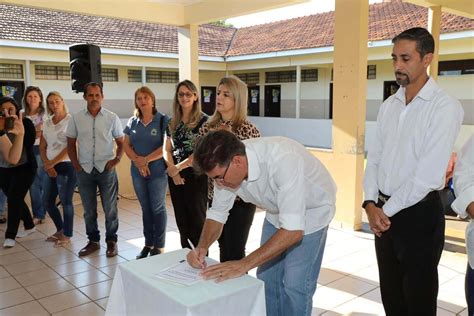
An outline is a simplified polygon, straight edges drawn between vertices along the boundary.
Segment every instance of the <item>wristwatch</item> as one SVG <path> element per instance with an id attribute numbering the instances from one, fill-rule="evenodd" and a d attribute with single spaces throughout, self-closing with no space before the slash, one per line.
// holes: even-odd
<path id="1" fill-rule="evenodd" d="M 372 200 L 367 200 L 363 202 L 362 207 L 364 209 L 366 209 L 367 205 L 371 203 L 374 203 L 372 204 L 376 205 L 376 202 Z"/>

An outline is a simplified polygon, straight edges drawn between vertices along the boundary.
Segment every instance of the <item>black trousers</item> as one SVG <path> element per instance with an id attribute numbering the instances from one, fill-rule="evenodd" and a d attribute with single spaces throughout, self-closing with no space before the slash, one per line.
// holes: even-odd
<path id="1" fill-rule="evenodd" d="M 206 216 L 208 200 L 208 179 L 206 175 L 196 176 L 192 168 L 187 168 L 180 172 L 185 181 L 185 185 L 175 185 L 172 178 L 168 177 L 169 188 L 178 228 L 180 235 L 180 239 L 182 248 L 191 248 L 187 243 L 188 237 L 195 246 L 198 244 Z"/>
<path id="2" fill-rule="evenodd" d="M 0 187 L 7 197 L 8 209 L 8 214 L 7 229 L 5 233 L 5 239 L 15 239 L 21 219 L 23 220 L 25 229 L 31 229 L 35 226 L 29 209 L 25 201 L 25 197 L 34 180 L 36 173 L 36 168 L 31 167 L 28 163 L 17 167 L 9 168 L 0 168 Z"/>
<path id="3" fill-rule="evenodd" d="M 253 220 L 256 208 L 256 206 L 252 204 L 237 200 L 230 211 L 229 216 L 225 224 L 221 235 L 218 240 L 220 251 L 220 262 L 223 262 L 233 260 L 239 260 L 245 257 L 245 248 L 249 233 Z"/>
<path id="4" fill-rule="evenodd" d="M 399 212 L 390 218 L 391 222 L 391 228 L 379 238 L 375 236 L 375 246 L 379 271 L 381 295 L 386 315 L 391 316 L 403 316 L 414 315 L 418 316 L 429 315 L 436 315 L 438 287 L 438 273 L 437 268 L 444 245 L 445 218 L 441 202 L 439 197 L 426 201 L 420 202 Z M 382 202 L 380 200 L 378 206 L 380 207 Z"/>

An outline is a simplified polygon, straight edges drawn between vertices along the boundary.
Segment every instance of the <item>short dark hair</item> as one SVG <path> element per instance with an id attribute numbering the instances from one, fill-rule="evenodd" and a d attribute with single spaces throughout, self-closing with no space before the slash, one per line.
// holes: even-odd
<path id="1" fill-rule="evenodd" d="M 91 87 L 99 87 L 102 97 L 103 95 L 103 89 L 102 84 L 100 84 L 96 82 L 89 82 L 84 85 L 84 89 L 83 96 L 85 98 L 87 94 L 88 88 Z"/>
<path id="2" fill-rule="evenodd" d="M 420 55 L 422 59 L 426 54 L 430 53 L 434 53 L 435 45 L 433 37 L 425 28 L 417 27 L 414 28 L 408 29 L 399 34 L 392 39 L 392 43 L 396 44 L 395 43 L 400 40 L 410 40 L 416 42 L 416 49 Z"/>
<path id="3" fill-rule="evenodd" d="M 225 166 L 229 164 L 234 156 L 239 155 L 245 156 L 245 146 L 232 132 L 225 130 L 216 130 L 208 133 L 197 141 L 194 151 L 193 167 L 198 174 L 203 174 L 212 170 L 217 166 Z"/>
<path id="4" fill-rule="evenodd" d="M 5 103 L 9 102 L 13 104 L 15 106 L 16 110 L 16 115 L 19 115 L 19 113 L 21 109 L 20 105 L 17 102 L 14 98 L 7 96 L 4 96 L 0 97 L 0 107 Z M 3 115 L 2 113 L 1 115 Z"/>

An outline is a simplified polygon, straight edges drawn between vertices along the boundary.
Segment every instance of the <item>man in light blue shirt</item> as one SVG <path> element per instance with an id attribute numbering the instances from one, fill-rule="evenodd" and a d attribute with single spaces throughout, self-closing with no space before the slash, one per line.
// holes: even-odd
<path id="1" fill-rule="evenodd" d="M 117 236 L 118 224 L 117 205 L 118 183 L 115 167 L 120 161 L 123 151 L 123 134 L 120 120 L 116 114 L 102 107 L 103 95 L 102 85 L 95 83 L 88 83 L 85 87 L 83 96 L 87 103 L 87 107 L 72 116 L 66 134 L 68 141 L 68 154 L 77 173 L 79 191 L 84 209 L 84 218 L 86 226 L 86 231 L 89 241 L 87 245 L 79 251 L 79 256 L 85 256 L 100 249 L 100 234 L 97 223 L 97 200 L 96 193 L 98 187 L 103 208 L 105 214 L 106 228 L 107 257 L 117 256 Z M 114 139 L 117 148 L 114 154 Z"/>

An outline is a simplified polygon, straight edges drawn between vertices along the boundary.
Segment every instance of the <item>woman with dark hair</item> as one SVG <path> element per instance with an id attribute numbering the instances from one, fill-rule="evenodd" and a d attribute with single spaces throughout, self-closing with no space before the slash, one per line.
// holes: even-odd
<path id="1" fill-rule="evenodd" d="M 43 204 L 54 223 L 57 231 L 45 240 L 55 242 L 55 246 L 65 246 L 70 243 L 70 239 L 73 234 L 73 225 L 74 209 L 72 201 L 75 186 L 77 181 L 76 174 L 67 153 L 67 141 L 66 132 L 68 123 L 71 118 L 66 105 L 61 95 L 54 91 L 49 93 L 46 99 L 49 117 L 44 123 L 43 131 L 40 143 L 40 153 L 47 176 L 43 180 Z M 56 205 L 56 198 L 59 196 L 63 211 L 63 217 Z"/>
<path id="2" fill-rule="evenodd" d="M 189 248 L 188 239 L 195 245 L 198 243 L 206 215 L 207 204 L 208 200 L 207 195 L 208 188 L 206 175 L 196 175 L 192 167 L 192 156 L 196 139 L 200 128 L 207 120 L 207 115 L 202 112 L 197 89 L 195 85 L 189 80 L 185 80 L 177 84 L 173 102 L 173 116 L 171 119 L 166 132 L 165 158 L 167 165 L 168 181 L 170 193 L 177 224 L 180 234 L 181 247 L 185 248 Z"/>
<path id="3" fill-rule="evenodd" d="M 28 118 L 22 118 L 22 125 L 18 119 L 15 120 L 15 128 L 6 135 L 0 136 L 0 146 L 2 154 L 0 156 L 0 188 L 7 195 L 8 213 L 8 220 L 5 235 L 4 247 L 9 248 L 14 247 L 20 221 L 23 220 L 25 229 L 24 236 L 31 234 L 35 231 L 35 226 L 28 207 L 24 200 L 25 196 L 31 185 L 35 176 L 37 166 L 33 151 L 33 146 L 35 139 L 35 129 L 33 123 Z M 20 117 L 20 108 L 14 99 L 9 97 L 0 97 L 0 110 L 9 116 Z"/>
<path id="4" fill-rule="evenodd" d="M 165 130 L 169 120 L 167 116 L 157 111 L 154 93 L 147 87 L 142 87 L 136 90 L 134 98 L 135 106 L 134 116 L 130 118 L 124 130 L 125 135 L 124 148 L 126 154 L 132 162 L 131 167 L 132 180 L 136 194 L 142 209 L 143 219 L 143 231 L 145 239 L 145 246 L 135 258 L 139 259 L 159 254 L 164 251 L 167 219 L 165 200 L 167 182 L 166 167 L 163 158 L 163 146 Z"/>
<path id="5" fill-rule="evenodd" d="M 26 116 L 28 118 L 33 122 L 35 128 L 36 134 L 35 142 L 33 148 L 35 157 L 38 167 L 36 176 L 32 185 L 31 184 L 30 193 L 31 203 L 33 215 L 33 220 L 35 224 L 40 224 L 43 222 L 46 212 L 43 206 L 42 201 L 43 188 L 42 187 L 43 180 L 46 176 L 46 172 L 44 171 L 42 161 L 40 156 L 39 147 L 42 130 L 46 112 L 44 102 L 43 94 L 40 88 L 35 86 L 28 86 L 25 91 L 22 101 Z"/>
<path id="6" fill-rule="evenodd" d="M 248 94 L 247 85 L 235 76 L 221 78 L 218 87 L 215 112 L 203 126 L 200 131 L 201 136 L 207 134 L 210 130 L 223 129 L 227 129 L 236 135 L 239 140 L 243 140 L 253 138 L 260 137 L 260 133 L 256 126 L 251 123 L 247 117 L 247 104 Z M 220 250 L 220 261 L 241 260 L 245 255 L 245 247 L 256 208 L 256 206 L 250 203 L 246 203 L 237 197 L 232 208 L 229 213 L 229 216 L 218 241 Z M 210 179 L 209 186 L 209 199 L 212 200 L 213 196 L 213 185 L 215 181 Z"/>

